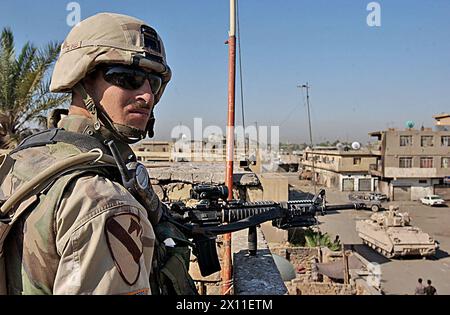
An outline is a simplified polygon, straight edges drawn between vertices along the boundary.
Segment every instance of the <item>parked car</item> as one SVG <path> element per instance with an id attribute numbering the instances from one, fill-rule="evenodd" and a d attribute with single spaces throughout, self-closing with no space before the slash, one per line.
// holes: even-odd
<path id="1" fill-rule="evenodd" d="M 389 201 L 389 199 L 387 195 L 382 193 L 376 192 L 375 192 L 368 193 L 372 199 L 377 200 L 381 202 Z"/>
<path id="2" fill-rule="evenodd" d="M 350 193 L 348 197 L 350 201 L 351 201 L 356 205 L 356 209 L 369 209 L 374 212 L 378 212 L 381 209 L 383 209 L 383 207 L 380 200 L 374 196 L 369 193 Z"/>
<path id="3" fill-rule="evenodd" d="M 422 204 L 426 205 L 435 206 L 440 206 L 445 205 L 445 202 L 441 196 L 437 195 L 428 195 L 420 199 L 422 203 Z"/>
<path id="4" fill-rule="evenodd" d="M 381 202 L 385 202 L 389 201 L 388 195 L 377 192 L 359 192 L 357 193 L 353 193 L 349 194 L 348 198 L 352 201 L 359 200 L 375 200 Z"/>

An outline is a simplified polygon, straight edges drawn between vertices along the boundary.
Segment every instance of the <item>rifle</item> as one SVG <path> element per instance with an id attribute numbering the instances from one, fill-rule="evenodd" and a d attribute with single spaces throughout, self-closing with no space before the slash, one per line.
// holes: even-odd
<path id="1" fill-rule="evenodd" d="M 221 185 L 196 185 L 191 193 L 191 197 L 200 201 L 195 205 L 190 207 L 181 202 L 172 203 L 169 207 L 170 211 L 165 218 L 180 228 L 188 237 L 193 239 L 195 245 L 193 249 L 198 261 L 200 272 L 204 277 L 220 270 L 220 264 L 218 259 L 215 240 L 217 235 L 234 232 L 249 228 L 249 247 L 250 255 L 256 255 L 256 226 L 267 221 L 272 221 L 273 226 L 282 229 L 301 227 L 307 227 L 317 224 L 316 214 L 325 215 L 328 210 L 358 209 L 359 205 L 354 203 L 339 205 L 326 205 L 325 190 L 321 189 L 312 199 L 295 200 L 284 202 L 265 201 L 245 202 L 238 200 L 227 201 L 228 187 Z"/>

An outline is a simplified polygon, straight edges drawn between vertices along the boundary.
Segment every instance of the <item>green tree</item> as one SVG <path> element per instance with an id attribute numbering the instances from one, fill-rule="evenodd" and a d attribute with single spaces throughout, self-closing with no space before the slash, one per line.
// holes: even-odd
<path id="1" fill-rule="evenodd" d="M 308 247 L 317 247 L 317 246 L 330 248 L 330 250 L 337 251 L 341 249 L 341 245 L 340 242 L 335 242 L 331 240 L 329 235 L 327 233 L 323 233 L 319 231 L 313 231 L 312 229 L 309 229 L 305 230 L 305 246 Z"/>
<path id="2" fill-rule="evenodd" d="M 57 59 L 61 44 L 54 42 L 50 42 L 43 48 L 39 49 L 29 42 L 25 44 L 16 58 L 13 32 L 8 28 L 3 28 L 0 39 L 0 148 L 8 149 L 13 148 L 25 137 L 41 129 L 46 126 L 46 114 L 52 109 L 66 103 L 71 97 L 67 94 L 54 94 L 49 91 L 50 82 L 47 73 Z"/>

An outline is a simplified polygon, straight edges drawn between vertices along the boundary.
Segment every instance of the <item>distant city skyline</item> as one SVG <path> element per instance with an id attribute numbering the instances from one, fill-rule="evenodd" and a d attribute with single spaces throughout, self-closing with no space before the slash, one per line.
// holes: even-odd
<path id="1" fill-rule="evenodd" d="M 284 0 L 280 2 L 265 0 L 239 1 L 239 8 L 245 114 L 246 126 L 257 121 L 259 125 L 280 126 L 280 141 L 295 143 L 309 142 L 304 94 L 296 85 L 309 83 L 314 142 L 341 140 L 367 142 L 370 138 L 367 133 L 392 127 L 404 128 L 406 121 L 413 120 L 417 126 L 433 127 L 433 115 L 450 111 L 450 41 L 450 2 L 446 0 L 424 1 L 374 1 L 380 5 L 380 26 L 369 26 L 368 21 L 372 12 L 366 8 L 371 0 Z M 224 42 L 228 38 L 229 20 L 229 0 L 198 1 L 167 0 L 93 1 L 78 1 L 82 19 L 99 12 L 106 11 L 133 15 L 146 21 L 158 30 L 166 47 L 168 61 L 173 71 L 173 78 L 156 110 L 156 140 L 170 139 L 171 130 L 180 123 L 191 127 L 195 117 L 203 118 L 203 126 L 214 125 L 224 128 L 226 122 L 228 49 Z M 69 1 L 34 2 L 30 0 L 0 1 L 0 27 L 11 27 L 19 50 L 27 40 L 39 46 L 53 40 L 63 41 L 71 27 L 67 24 Z M 238 77 L 236 101 L 236 124 L 241 125 L 241 108 Z"/>

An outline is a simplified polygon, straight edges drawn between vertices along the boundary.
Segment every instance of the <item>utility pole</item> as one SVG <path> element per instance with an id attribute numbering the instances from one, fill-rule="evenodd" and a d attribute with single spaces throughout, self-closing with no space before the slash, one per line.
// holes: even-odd
<path id="1" fill-rule="evenodd" d="M 228 43 L 229 53 L 229 66 L 228 89 L 228 108 L 227 131 L 227 140 L 226 144 L 227 148 L 226 157 L 226 172 L 225 183 L 229 191 L 228 199 L 233 200 L 233 172 L 234 150 L 234 138 L 235 116 L 235 89 L 236 67 L 236 34 L 235 30 L 236 24 L 236 0 L 230 0 L 230 26 Z M 222 295 L 228 295 L 231 293 L 232 271 L 231 242 L 231 233 L 226 233 L 223 238 L 223 258 L 222 281 Z"/>
<path id="2" fill-rule="evenodd" d="M 310 85 L 309 87 L 308 81 L 306 84 L 296 86 L 299 88 L 304 88 L 306 89 L 307 101 L 307 109 L 309 128 L 309 130 L 310 146 L 313 153 L 314 150 L 313 145 L 312 127 L 311 124 L 310 112 L 309 93 Z M 314 155 L 312 152 L 312 171 L 313 173 L 312 177 L 314 189 L 314 193 L 316 196 L 317 191 L 316 186 L 315 162 Z"/>

